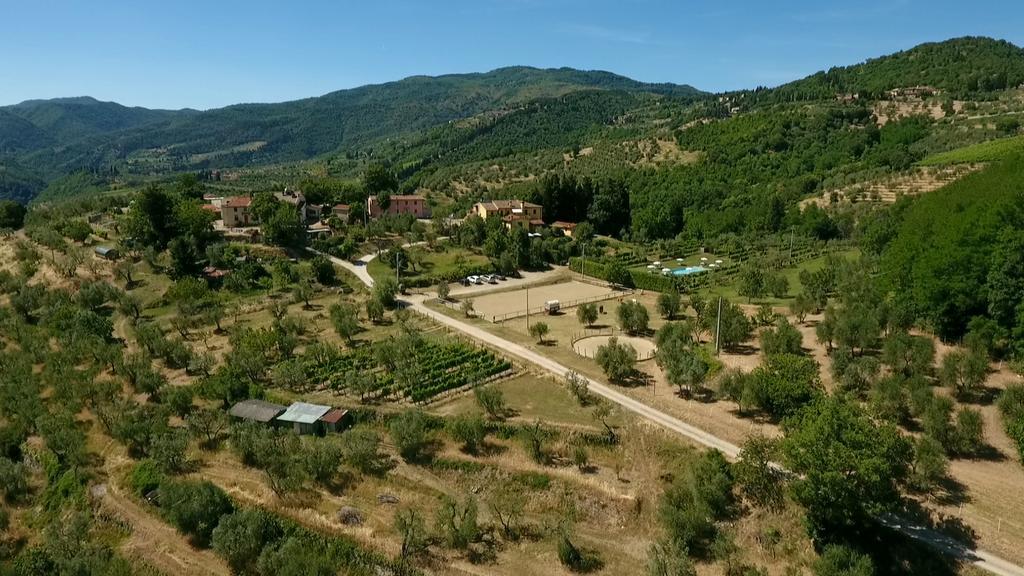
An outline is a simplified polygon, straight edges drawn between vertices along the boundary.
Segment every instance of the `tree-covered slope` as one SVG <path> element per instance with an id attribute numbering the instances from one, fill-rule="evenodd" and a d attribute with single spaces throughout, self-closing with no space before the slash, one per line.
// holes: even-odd
<path id="1" fill-rule="evenodd" d="M 127 107 L 111 102 L 102 102 L 90 97 L 78 97 L 47 100 L 31 100 L 6 108 L 7 111 L 27 121 L 54 139 L 65 142 L 85 137 L 129 129 L 180 116 L 188 116 L 195 112 L 186 110 L 180 111 L 152 110 L 139 107 Z"/>
<path id="2" fill-rule="evenodd" d="M 0 159 L 4 155 L 9 155 L 23 153 L 53 145 L 54 141 L 44 130 L 37 126 L 4 108 L 0 108 Z"/>
<path id="3" fill-rule="evenodd" d="M 920 86 L 926 86 L 950 93 L 955 96 L 964 96 L 1024 85 L 1024 50 L 1009 42 L 980 37 L 963 37 L 942 42 L 922 44 L 913 48 L 850 66 L 836 67 L 766 92 L 762 95 L 770 100 L 783 101 L 830 98 L 838 94 L 860 94 L 870 97 L 877 97 L 892 89 Z"/>
<path id="4" fill-rule="evenodd" d="M 433 77 L 417 76 L 389 83 L 339 91 L 319 97 L 276 104 L 242 104 L 204 112 L 147 110 L 82 98 L 27 102 L 0 110 L 0 148 L 21 154 L 22 163 L 52 177 L 81 168 L 101 168 L 125 159 L 142 150 L 159 150 L 171 159 L 170 165 L 188 167 L 196 155 L 220 154 L 221 165 L 232 165 L 302 160 L 342 148 L 368 147 L 379 141 L 407 135 L 490 111 L 510 109 L 537 99 L 557 97 L 583 89 L 620 90 L 666 94 L 689 99 L 703 94 L 688 86 L 641 83 L 609 72 L 513 67 L 480 74 L 464 74 Z M 242 153 L 224 153 L 240 146 L 252 148 Z"/>
<path id="5" fill-rule="evenodd" d="M 46 186 L 45 182 L 32 172 L 9 160 L 0 160 L 0 200 L 6 199 L 25 203 L 32 199 L 36 194 Z"/>
<path id="6" fill-rule="evenodd" d="M 943 337 L 954 338 L 962 336 L 973 317 L 991 317 L 1005 330 L 1024 331 L 1024 283 L 1024 267 L 1020 266 L 1024 245 L 1024 159 L 1018 157 L 999 163 L 919 199 L 900 214 L 894 237 L 882 254 L 883 268 L 896 294 L 903 298 L 917 316 L 929 324 Z"/>

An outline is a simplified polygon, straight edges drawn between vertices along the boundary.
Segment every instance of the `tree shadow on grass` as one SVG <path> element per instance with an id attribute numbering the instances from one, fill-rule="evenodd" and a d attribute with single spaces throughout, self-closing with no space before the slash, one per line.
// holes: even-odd
<path id="1" fill-rule="evenodd" d="M 858 540 L 846 543 L 871 557 L 877 576 L 914 576 L 926 574 L 930 576 L 956 576 L 960 571 L 961 558 L 939 553 L 930 545 L 895 530 L 880 527 L 871 533 L 862 535 Z"/>
<path id="2" fill-rule="evenodd" d="M 970 498 L 968 491 L 967 486 L 958 481 L 954 478 L 948 475 L 938 483 L 938 488 L 933 494 L 935 502 L 941 505 L 948 506 L 955 506 L 969 502 Z"/>
<path id="3" fill-rule="evenodd" d="M 628 388 L 636 388 L 645 387 L 649 385 L 653 379 L 651 375 L 639 370 L 634 370 L 633 373 L 621 379 L 613 380 L 611 382 L 616 385 Z"/>
<path id="4" fill-rule="evenodd" d="M 917 526 L 933 532 L 935 536 L 946 541 L 943 546 L 944 548 L 957 547 L 972 547 L 976 545 L 978 536 L 974 529 L 964 522 L 962 518 L 927 509 L 918 501 L 908 499 L 904 501 L 903 508 L 900 512 L 901 517 L 913 523 Z M 965 490 L 956 486 L 956 480 L 950 480 L 952 491 L 962 490 L 963 500 L 952 504 L 966 503 L 969 499 Z M 910 539 L 905 534 L 897 533 L 903 537 Z M 934 554 L 935 548 L 928 547 Z"/>
<path id="5" fill-rule="evenodd" d="M 491 442 L 484 440 L 477 449 L 475 456 L 481 456 L 486 457 L 497 456 L 508 452 L 509 447 L 504 445 Z"/>
<path id="6" fill-rule="evenodd" d="M 998 399 L 1003 390 L 992 386 L 983 385 L 969 400 L 973 403 L 982 406 L 989 406 L 995 403 Z"/>
<path id="7" fill-rule="evenodd" d="M 730 354 L 740 355 L 747 356 L 756 354 L 759 350 L 754 346 L 746 344 L 741 344 L 736 346 L 728 347 L 729 348 L 723 347 L 723 351 Z"/>

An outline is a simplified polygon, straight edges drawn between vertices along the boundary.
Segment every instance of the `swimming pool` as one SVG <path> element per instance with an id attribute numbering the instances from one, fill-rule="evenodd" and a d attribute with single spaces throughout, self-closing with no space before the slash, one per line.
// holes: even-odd
<path id="1" fill-rule="evenodd" d="M 683 276 L 695 274 L 703 272 L 708 270 L 707 268 L 700 266 L 686 266 L 688 267 L 679 268 L 672 271 L 671 274 L 675 276 Z"/>

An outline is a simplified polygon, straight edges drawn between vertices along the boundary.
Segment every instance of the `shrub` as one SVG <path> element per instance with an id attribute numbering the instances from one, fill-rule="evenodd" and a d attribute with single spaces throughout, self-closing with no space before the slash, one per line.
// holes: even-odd
<path id="1" fill-rule="evenodd" d="M 133 493 L 141 497 L 149 494 L 158 488 L 165 477 L 157 465 L 151 460 L 146 459 L 141 461 L 134 465 L 128 479 L 128 483 Z"/>
<path id="2" fill-rule="evenodd" d="M 874 568 L 870 557 L 844 546 L 832 544 L 827 546 L 822 554 L 814 563 L 813 570 L 815 576 L 873 576 Z"/>
<path id="3" fill-rule="evenodd" d="M 955 430 L 953 442 L 953 451 L 960 455 L 967 456 L 975 455 L 982 449 L 984 442 L 983 420 L 980 411 L 964 407 L 957 412 Z"/>
<path id="4" fill-rule="evenodd" d="M 163 482 L 160 488 L 160 507 L 170 522 L 177 527 L 179 531 L 188 536 L 194 545 L 201 547 L 208 546 L 214 530 L 223 516 L 232 512 L 233 507 L 230 498 L 219 488 L 208 481 L 198 482 Z"/>
<path id="5" fill-rule="evenodd" d="M 681 306 L 681 298 L 678 292 L 671 291 L 664 292 L 658 296 L 657 303 L 657 308 L 660 315 L 665 319 L 672 319 L 680 312 Z"/>
<path id="6" fill-rule="evenodd" d="M 9 502 L 16 501 L 28 492 L 28 477 L 24 465 L 19 462 L 15 462 L 5 457 L 0 457 L 0 492 L 5 500 Z"/>
<path id="7" fill-rule="evenodd" d="M 441 534 L 449 548 L 463 549 L 478 538 L 480 530 L 477 521 L 478 510 L 476 501 L 471 495 L 462 503 L 447 495 L 441 497 L 441 505 L 436 512 L 435 525 L 437 532 Z"/>
<path id="8" fill-rule="evenodd" d="M 407 410 L 391 420 L 389 427 L 389 433 L 402 458 L 408 461 L 417 460 L 422 457 L 427 443 L 427 422 L 425 414 L 418 410 Z"/>
<path id="9" fill-rule="evenodd" d="M 1012 385 L 1007 387 L 1000 397 L 998 405 L 1003 417 L 1004 427 L 1008 435 L 1016 444 L 1022 460 L 1024 460 L 1024 385 Z"/>
<path id="10" fill-rule="evenodd" d="M 755 400 L 759 408 L 775 418 L 783 418 L 792 414 L 821 394 L 821 387 L 817 363 L 813 359 L 789 354 L 780 354 L 766 357 L 761 365 L 752 372 L 755 391 Z"/>
<path id="11" fill-rule="evenodd" d="M 608 343 L 599 347 L 595 356 L 595 360 L 610 380 L 615 383 L 622 383 L 635 374 L 636 350 L 628 344 L 620 344 L 615 336 L 609 339 Z"/>
<path id="12" fill-rule="evenodd" d="M 763 353 L 767 355 L 782 354 L 790 354 L 799 355 L 803 354 L 802 341 L 802 334 L 783 317 L 780 316 L 776 321 L 774 327 L 766 329 L 761 333 L 761 346 Z"/>
<path id="13" fill-rule="evenodd" d="M 559 538 L 557 546 L 558 557 L 563 566 L 575 573 L 587 573 L 599 569 L 603 564 L 598 556 L 592 552 L 582 550 L 575 545 L 568 534 L 563 532 Z"/>
<path id="14" fill-rule="evenodd" d="M 281 537 L 282 532 L 275 519 L 262 510 L 249 509 L 232 513 L 224 516 L 212 533 L 212 548 L 226 560 L 234 572 L 243 574 L 253 572 L 260 554 L 266 546 Z"/>
<path id="15" fill-rule="evenodd" d="M 482 417 L 475 415 L 463 415 L 454 418 L 447 423 L 447 429 L 452 438 L 463 444 L 462 450 L 471 454 L 476 453 L 485 440 L 486 436 L 486 430 L 485 423 Z"/>
<path id="16" fill-rule="evenodd" d="M 632 335 L 640 334 L 647 331 L 649 322 L 649 314 L 645 306 L 639 302 L 635 301 L 626 301 L 619 305 L 617 310 L 617 314 L 620 326 L 623 330 Z"/>

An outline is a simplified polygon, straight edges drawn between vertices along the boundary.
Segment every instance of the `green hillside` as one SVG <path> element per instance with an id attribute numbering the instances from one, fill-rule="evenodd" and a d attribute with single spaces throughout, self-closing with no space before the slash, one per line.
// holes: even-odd
<path id="1" fill-rule="evenodd" d="M 950 93 L 954 97 L 969 98 L 978 94 L 1024 85 L 1024 50 L 1006 41 L 977 37 L 966 37 L 935 43 L 926 43 L 908 50 L 877 58 L 856 65 L 832 68 L 759 95 L 771 100 L 782 101 L 805 99 L 830 98 L 838 94 L 862 94 L 869 97 L 880 97 L 888 90 L 905 87 L 926 86 Z"/>
<path id="2" fill-rule="evenodd" d="M 1003 138 L 931 155 L 923 159 L 919 164 L 927 166 L 935 166 L 989 162 L 1005 160 L 1024 153 L 1024 136 Z"/>
<path id="3" fill-rule="evenodd" d="M 204 112 L 147 110 L 82 98 L 27 102 L 0 109 L 0 151 L 18 155 L 21 164 L 50 179 L 81 168 L 100 169 L 127 163 L 142 172 L 194 169 L 214 165 L 222 167 L 297 161 L 336 151 L 368 148 L 382 141 L 406 136 L 486 112 L 512 110 L 534 100 L 560 97 L 579 90 L 596 89 L 668 95 L 678 99 L 693 99 L 703 94 L 691 87 L 666 84 L 647 84 L 606 72 L 515 67 L 485 73 L 431 77 L 419 76 L 384 84 L 339 91 L 314 98 L 276 104 L 242 104 Z"/>
<path id="4" fill-rule="evenodd" d="M 845 183 L 903 170 L 917 162 L 946 162 L 929 155 L 994 137 L 982 122 L 965 123 L 966 113 L 939 121 L 923 114 L 880 125 L 873 105 L 892 88 L 925 85 L 984 104 L 1024 81 L 1024 51 L 1010 43 L 982 38 L 962 38 L 918 47 L 851 66 L 832 69 L 780 87 L 711 97 L 688 86 L 642 83 L 607 72 L 511 67 L 484 73 L 409 78 L 280 104 L 242 104 L 203 112 L 144 110 L 83 98 L 28 102 L 0 109 L 0 157 L 19 163 L 18 173 L 47 183 L 77 171 L 145 177 L 211 169 L 244 169 L 251 181 L 283 181 L 308 173 L 307 161 L 322 162 L 330 177 L 357 177 L 372 159 L 392 164 L 407 190 L 422 186 L 456 197 L 469 189 L 475 194 L 551 195 L 535 185 L 544 174 L 622 183 L 634 198 L 630 229 L 641 238 L 745 232 L 764 225 L 754 214 L 769 203 L 781 203 L 787 211 L 801 198 Z M 677 156 L 659 162 L 653 158 L 664 145 Z M 857 100 L 836 101 L 836 94 L 859 93 Z M 1004 145 L 979 149 L 980 158 Z M 73 192 L 64 182 L 59 197 Z"/>
<path id="5" fill-rule="evenodd" d="M 13 161 L 0 161 L 0 199 L 14 200 L 22 203 L 26 203 L 45 187 L 46 183 L 32 172 L 25 169 Z"/>
<path id="6" fill-rule="evenodd" d="M 176 117 L 183 117 L 191 115 L 193 111 L 176 111 L 154 110 L 138 107 L 127 107 L 111 102 L 102 102 L 88 97 L 28 101 L 6 108 L 7 111 L 29 122 L 44 132 L 50 137 L 60 141 L 70 141 L 90 136 L 106 134 L 133 128 Z"/>
<path id="7" fill-rule="evenodd" d="M 989 315 L 1008 331 L 1014 329 L 1024 330 L 1024 317 L 1018 316 L 1016 304 L 1022 295 L 1020 270 L 998 272 L 1013 264 L 1012 253 L 1018 260 L 1024 219 L 1024 159 L 1018 156 L 999 163 L 921 198 L 898 215 L 900 221 L 894 238 L 883 252 L 882 265 L 895 293 L 904 299 L 916 316 L 927 320 L 940 335 L 949 339 L 962 336 L 972 318 Z"/>

